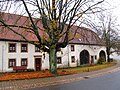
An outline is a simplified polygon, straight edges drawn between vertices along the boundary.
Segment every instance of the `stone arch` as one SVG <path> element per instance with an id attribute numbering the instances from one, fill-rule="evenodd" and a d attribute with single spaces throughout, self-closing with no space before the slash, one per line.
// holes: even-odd
<path id="1" fill-rule="evenodd" d="M 106 62 L 106 56 L 105 51 L 101 50 L 99 54 L 99 58 L 101 58 L 105 60 Z"/>
<path id="2" fill-rule="evenodd" d="M 84 50 L 80 52 L 80 65 L 89 64 L 89 59 L 90 55 L 88 51 L 86 50 Z"/>

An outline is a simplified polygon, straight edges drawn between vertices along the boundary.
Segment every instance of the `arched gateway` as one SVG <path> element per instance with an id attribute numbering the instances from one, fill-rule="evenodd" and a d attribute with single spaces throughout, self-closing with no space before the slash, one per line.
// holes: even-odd
<path id="1" fill-rule="evenodd" d="M 84 50 L 80 52 L 80 65 L 89 64 L 89 52 L 86 50 Z"/>
<path id="2" fill-rule="evenodd" d="M 105 60 L 106 62 L 106 56 L 105 51 L 101 50 L 103 51 L 100 51 L 99 56 L 99 58 L 101 58 Z"/>

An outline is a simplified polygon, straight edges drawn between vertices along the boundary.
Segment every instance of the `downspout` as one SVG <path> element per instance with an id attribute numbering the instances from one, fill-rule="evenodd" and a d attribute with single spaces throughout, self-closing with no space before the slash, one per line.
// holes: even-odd
<path id="1" fill-rule="evenodd" d="M 70 66 L 69 59 L 69 42 L 68 45 L 68 68 Z"/>
<path id="2" fill-rule="evenodd" d="M 2 44 L 2 73 L 3 71 L 3 67 L 4 61 L 3 63 L 4 59 L 4 46 Z"/>

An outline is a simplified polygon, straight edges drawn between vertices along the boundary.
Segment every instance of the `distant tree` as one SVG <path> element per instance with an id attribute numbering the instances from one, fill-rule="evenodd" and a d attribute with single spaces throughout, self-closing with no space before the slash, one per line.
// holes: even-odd
<path id="1" fill-rule="evenodd" d="M 100 37 L 100 39 L 101 37 L 106 47 L 106 50 L 108 62 L 110 62 L 111 47 L 112 48 L 117 48 L 118 44 L 117 46 L 117 43 L 119 39 L 119 24 L 117 22 L 117 18 L 113 16 L 111 15 L 113 14 L 103 12 L 99 14 L 98 14 L 96 23 L 93 22 L 90 26 L 96 30 L 96 31 Z"/>
<path id="2" fill-rule="evenodd" d="M 0 24 L 5 27 L 6 27 L 10 30 L 19 35 L 23 38 L 28 42 L 37 46 L 41 49 L 48 52 L 49 53 L 50 71 L 51 73 L 56 74 L 57 72 L 57 58 L 56 54 L 58 49 L 61 48 L 66 47 L 70 39 L 69 38 L 70 30 L 73 25 L 75 25 L 79 20 L 79 26 L 82 22 L 82 19 L 85 14 L 87 14 L 89 15 L 100 11 L 101 10 L 98 5 L 102 3 L 105 0 L 97 1 L 99 2 L 88 0 L 4 0 L 7 2 L 1 2 L 0 7 L 1 7 L 1 11 L 6 11 L 11 12 L 9 11 L 13 3 L 15 5 L 19 3 L 18 7 L 15 9 L 14 13 L 19 11 L 20 10 L 22 11 L 22 15 L 25 14 L 27 14 L 31 23 L 31 25 L 25 26 L 17 26 L 15 23 L 14 25 L 6 24 L 4 20 L 1 17 L 0 20 Z M 28 40 L 26 37 L 18 32 L 17 32 L 11 27 L 25 28 L 25 30 L 30 30 L 38 38 L 38 42 L 36 43 L 33 42 Z M 39 35 L 39 32 L 41 29 L 38 25 L 39 20 L 42 23 L 43 27 L 42 31 L 44 31 L 47 36 L 47 39 Z M 37 16 L 37 20 L 32 19 L 34 18 L 32 17 Z M 16 24 L 18 22 L 20 18 L 16 20 Z M 60 42 L 59 42 L 61 38 L 64 39 Z M 4 9 L 4 10 L 2 9 L 3 7 Z M 10 7 L 7 7 L 8 6 Z M 62 38 L 63 37 L 65 38 Z"/>
<path id="3" fill-rule="evenodd" d="M 116 42 L 116 44 L 114 48 L 118 55 L 120 55 L 120 36 Z"/>

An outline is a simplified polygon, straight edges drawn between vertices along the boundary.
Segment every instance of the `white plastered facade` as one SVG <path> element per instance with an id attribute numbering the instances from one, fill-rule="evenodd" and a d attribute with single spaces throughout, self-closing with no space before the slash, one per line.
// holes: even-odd
<path id="1" fill-rule="evenodd" d="M 41 59 L 41 70 L 49 69 L 49 56 L 47 52 L 35 52 L 35 46 L 31 44 L 28 44 L 28 52 L 24 53 L 21 52 L 21 43 L 25 43 L 26 42 L 21 42 L 5 41 L 0 41 L 0 72 L 9 72 L 13 71 L 13 68 L 9 68 L 8 63 L 9 63 L 9 59 L 16 59 L 16 66 L 21 66 L 21 58 L 27 58 L 28 61 L 27 68 L 31 69 L 35 69 L 35 59 L 36 57 L 40 57 Z M 74 44 L 70 44 L 65 47 L 66 48 L 61 48 L 61 51 L 57 52 L 57 57 L 61 57 L 61 63 L 56 65 L 58 66 L 56 67 L 60 68 L 71 67 L 75 67 L 79 65 L 80 65 L 80 52 L 84 50 L 87 50 L 89 53 L 89 65 L 91 62 L 91 56 L 93 56 L 94 58 L 94 63 L 97 63 L 98 58 L 99 60 L 99 55 L 100 51 L 104 51 L 106 54 L 106 50 L 105 46 L 92 45 L 88 45 Z M 9 47 L 9 43 L 16 43 L 16 52 L 11 53 L 9 52 L 8 51 Z M 71 62 L 71 56 L 75 56 L 75 63 Z M 74 45 L 74 51 L 71 51 L 71 45 Z M 96 58 L 94 57 L 96 56 Z"/>

